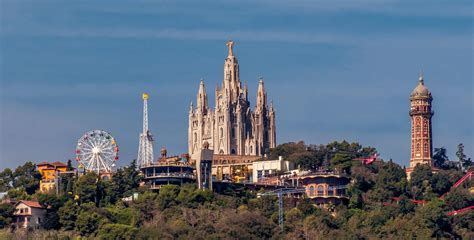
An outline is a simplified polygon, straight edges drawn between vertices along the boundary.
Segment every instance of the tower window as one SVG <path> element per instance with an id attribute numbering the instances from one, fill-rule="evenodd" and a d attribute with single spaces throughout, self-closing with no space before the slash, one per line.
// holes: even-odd
<path id="1" fill-rule="evenodd" d="M 420 143 L 417 143 L 416 146 L 416 152 L 419 152 L 420 150 L 420 146 L 421 148 Z"/>
<path id="2" fill-rule="evenodd" d="M 221 138 L 225 137 L 224 136 L 224 129 L 221 128 Z"/>

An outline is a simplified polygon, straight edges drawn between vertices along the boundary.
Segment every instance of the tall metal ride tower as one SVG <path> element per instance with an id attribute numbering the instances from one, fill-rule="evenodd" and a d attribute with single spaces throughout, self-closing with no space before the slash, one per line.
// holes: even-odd
<path id="1" fill-rule="evenodd" d="M 137 167 L 139 168 L 147 166 L 153 163 L 153 149 L 152 142 L 154 141 L 152 136 L 148 128 L 148 110 L 147 101 L 149 97 L 147 93 L 143 93 L 142 96 L 144 102 L 143 117 L 143 131 L 140 135 L 139 147 L 137 161 Z"/>

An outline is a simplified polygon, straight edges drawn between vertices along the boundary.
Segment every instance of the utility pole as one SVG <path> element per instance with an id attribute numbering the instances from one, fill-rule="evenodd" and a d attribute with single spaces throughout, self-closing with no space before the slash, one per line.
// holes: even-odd
<path id="1" fill-rule="evenodd" d="M 280 188 L 282 189 L 277 189 L 272 191 L 263 193 L 259 193 L 258 196 L 277 196 L 278 198 L 278 222 L 280 227 L 283 232 L 284 228 L 284 211 L 283 196 L 284 194 L 288 195 L 292 194 L 303 193 L 306 191 L 305 188 Z"/>

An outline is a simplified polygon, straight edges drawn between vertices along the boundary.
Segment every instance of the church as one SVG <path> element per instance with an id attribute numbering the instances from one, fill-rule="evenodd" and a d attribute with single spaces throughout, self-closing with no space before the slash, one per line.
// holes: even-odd
<path id="1" fill-rule="evenodd" d="M 214 154 L 219 155 L 258 156 L 262 156 L 276 146 L 276 134 L 275 111 L 272 103 L 268 104 L 263 78 L 259 79 L 255 108 L 252 109 L 248 96 L 248 87 L 242 85 L 239 74 L 239 66 L 238 61 L 233 51 L 234 41 L 227 41 L 228 55 L 224 62 L 224 75 L 222 85 L 215 88 L 215 105 L 214 109 L 209 106 L 204 82 L 201 80 L 198 89 L 196 107 L 192 102 L 189 111 L 188 149 L 191 159 L 196 159 L 200 153 L 205 143 L 210 147 L 208 148 L 213 150 Z"/>

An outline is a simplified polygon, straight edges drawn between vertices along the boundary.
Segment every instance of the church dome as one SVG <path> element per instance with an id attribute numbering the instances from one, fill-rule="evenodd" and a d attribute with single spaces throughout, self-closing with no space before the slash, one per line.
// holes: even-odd
<path id="1" fill-rule="evenodd" d="M 412 92 L 411 95 L 411 97 L 424 97 L 431 98 L 431 93 L 427 87 L 424 84 L 423 76 L 420 76 L 419 79 L 419 83 Z"/>

